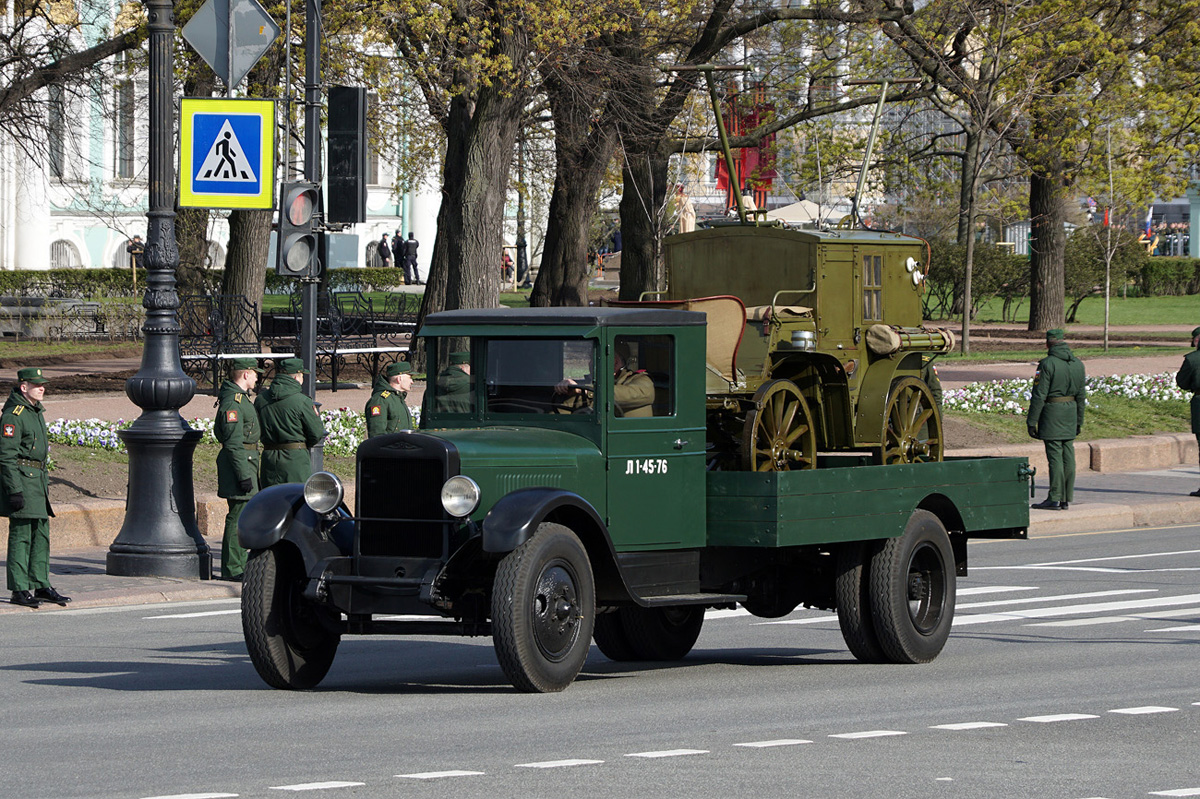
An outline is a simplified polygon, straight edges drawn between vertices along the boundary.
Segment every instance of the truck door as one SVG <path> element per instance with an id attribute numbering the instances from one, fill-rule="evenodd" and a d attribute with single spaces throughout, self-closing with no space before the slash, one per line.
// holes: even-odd
<path id="1" fill-rule="evenodd" d="M 703 547 L 705 543 L 705 431 L 703 421 L 704 376 L 701 370 L 693 369 L 696 374 L 681 373 L 676 335 L 617 335 L 603 355 L 616 371 L 608 369 L 604 412 L 607 416 L 608 525 L 617 551 L 628 551 Z M 703 349 L 696 365 L 703 366 Z"/>

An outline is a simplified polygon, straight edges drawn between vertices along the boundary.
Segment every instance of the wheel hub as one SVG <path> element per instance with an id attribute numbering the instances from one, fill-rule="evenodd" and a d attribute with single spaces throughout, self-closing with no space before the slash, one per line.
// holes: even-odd
<path id="1" fill-rule="evenodd" d="M 570 651 L 578 633 L 579 609 L 576 582 L 572 573 L 563 564 L 555 564 L 547 567 L 540 575 L 534 597 L 532 622 L 534 637 L 539 649 L 549 660 L 560 660 Z"/>

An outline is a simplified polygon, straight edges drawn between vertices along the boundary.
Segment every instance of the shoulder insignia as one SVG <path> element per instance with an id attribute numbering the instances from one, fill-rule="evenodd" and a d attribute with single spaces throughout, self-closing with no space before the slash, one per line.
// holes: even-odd
<path id="1" fill-rule="evenodd" d="M 375 416 L 380 415 L 381 411 L 380 406 L 371 406 L 370 411 L 371 416 Z"/>
<path id="2" fill-rule="evenodd" d="M 229 409 L 226 414 L 226 421 L 232 423 L 238 421 L 238 413 L 236 409 Z"/>
<path id="3" fill-rule="evenodd" d="M 13 415 L 18 416 L 22 414 L 26 406 L 18 405 L 13 409 Z"/>
<path id="4" fill-rule="evenodd" d="M 381 397 L 386 398 L 390 396 L 391 395 L 391 391 L 384 391 L 382 392 L 381 393 Z"/>
<path id="5" fill-rule="evenodd" d="M 243 395 L 240 393 L 235 393 L 234 397 L 234 401 L 238 403 L 241 403 Z"/>
<path id="6" fill-rule="evenodd" d="M 1040 379 L 1041 373 L 1039 369 L 1035 374 L 1034 378 L 1033 379 L 1033 385 L 1037 385 Z"/>
<path id="7" fill-rule="evenodd" d="M 2 434 L 5 437 L 15 437 L 15 425 L 11 424 L 4 424 Z"/>

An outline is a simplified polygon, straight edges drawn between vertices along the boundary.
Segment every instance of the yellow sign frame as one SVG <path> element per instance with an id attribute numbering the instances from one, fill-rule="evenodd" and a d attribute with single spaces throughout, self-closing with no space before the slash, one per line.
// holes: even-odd
<path id="1" fill-rule="evenodd" d="M 265 99 L 181 98 L 180 105 L 179 206 L 195 208 L 238 209 L 271 209 L 275 207 L 274 195 L 276 148 L 275 123 L 275 100 Z M 245 149 L 258 151 L 244 154 L 252 169 L 256 169 L 258 180 L 247 185 L 245 181 L 225 181 L 231 185 L 223 188 L 218 181 L 204 181 L 197 176 L 216 137 L 211 128 L 219 121 L 252 131 L 256 124 L 258 136 L 244 143 L 240 142 Z"/>

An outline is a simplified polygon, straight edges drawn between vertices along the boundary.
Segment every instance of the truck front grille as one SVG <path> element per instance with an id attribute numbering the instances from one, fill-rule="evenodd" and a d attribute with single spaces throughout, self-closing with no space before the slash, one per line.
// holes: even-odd
<path id="1" fill-rule="evenodd" d="M 445 464 L 439 458 L 364 458 L 360 465 L 357 492 L 358 515 L 360 519 L 359 555 L 370 556 L 440 557 L 443 553 L 443 537 L 445 513 L 440 500 L 441 487 L 447 477 Z"/>

